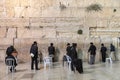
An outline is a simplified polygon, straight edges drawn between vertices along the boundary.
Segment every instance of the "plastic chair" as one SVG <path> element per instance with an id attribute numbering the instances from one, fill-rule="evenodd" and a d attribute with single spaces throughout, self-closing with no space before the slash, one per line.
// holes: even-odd
<path id="1" fill-rule="evenodd" d="M 13 73 L 14 71 L 14 59 L 10 58 L 9 58 L 7 59 L 6 60 L 7 72 L 8 74 L 9 72 L 10 68 Z"/>
<path id="2" fill-rule="evenodd" d="M 72 59 L 67 55 L 65 55 L 66 57 L 69 70 L 71 70 L 71 63 Z"/>
<path id="3" fill-rule="evenodd" d="M 106 60 L 107 64 L 108 62 L 112 64 L 112 59 L 113 58 L 110 57 L 106 58 Z"/>
<path id="4" fill-rule="evenodd" d="M 52 65 L 52 57 L 45 57 L 44 60 L 44 69 L 46 69 L 46 66 L 49 65 L 49 69 Z"/>

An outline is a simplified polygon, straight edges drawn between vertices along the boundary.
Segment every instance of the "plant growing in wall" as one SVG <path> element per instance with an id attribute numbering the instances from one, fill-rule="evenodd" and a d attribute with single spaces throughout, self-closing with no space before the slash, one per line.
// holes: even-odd
<path id="1" fill-rule="evenodd" d="M 101 11 L 102 10 L 102 6 L 99 4 L 93 4 L 89 5 L 87 8 L 86 6 L 86 11 L 90 12 L 91 11 Z"/>
<path id="2" fill-rule="evenodd" d="M 83 34 L 83 32 L 80 28 L 77 32 L 79 35 Z"/>
<path id="3" fill-rule="evenodd" d="M 59 6 L 61 10 L 62 10 L 66 9 L 66 6 L 60 2 L 59 1 L 60 6 Z"/>

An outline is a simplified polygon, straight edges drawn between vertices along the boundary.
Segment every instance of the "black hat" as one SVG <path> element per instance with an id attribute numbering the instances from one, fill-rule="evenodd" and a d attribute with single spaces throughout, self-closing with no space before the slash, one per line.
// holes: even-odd
<path id="1" fill-rule="evenodd" d="M 35 42 L 34 40 L 34 44 L 37 44 L 36 40 Z"/>
<path id="2" fill-rule="evenodd" d="M 67 45 L 70 45 L 70 43 L 67 43 Z"/>

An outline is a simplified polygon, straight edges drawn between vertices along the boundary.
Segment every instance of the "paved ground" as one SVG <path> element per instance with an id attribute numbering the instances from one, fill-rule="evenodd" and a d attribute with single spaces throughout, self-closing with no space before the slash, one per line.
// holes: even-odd
<path id="1" fill-rule="evenodd" d="M 14 74 L 10 73 L 6 74 L 6 67 L 4 63 L 2 62 L 0 62 L 0 68 L 1 66 L 0 75 L 0 80 L 120 80 L 120 61 L 117 61 L 112 64 L 100 63 L 98 63 L 94 65 L 90 65 L 85 62 L 83 64 L 84 69 L 84 73 L 83 74 L 79 74 L 77 71 L 74 73 L 68 70 L 67 65 L 64 67 L 62 67 L 61 63 L 57 63 L 54 65 L 55 66 L 49 69 L 48 67 L 45 71 L 42 64 L 40 66 L 40 70 L 37 71 L 33 70 L 31 72 L 30 67 L 30 63 L 27 63 L 19 64 L 17 68 L 16 67 L 17 71 L 18 72 L 12 73 Z"/>

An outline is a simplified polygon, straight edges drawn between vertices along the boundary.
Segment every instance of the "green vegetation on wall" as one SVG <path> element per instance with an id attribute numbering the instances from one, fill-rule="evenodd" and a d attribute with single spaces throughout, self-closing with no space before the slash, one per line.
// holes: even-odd
<path id="1" fill-rule="evenodd" d="M 80 29 L 76 32 L 81 35 L 82 33 L 83 35 L 83 31 Z"/>
<path id="2" fill-rule="evenodd" d="M 101 11 L 102 10 L 102 6 L 99 4 L 93 4 L 89 5 L 87 8 L 86 6 L 86 11 L 90 12 L 91 11 Z"/>

